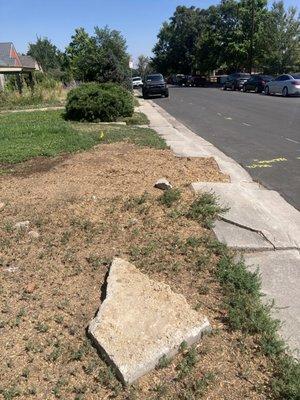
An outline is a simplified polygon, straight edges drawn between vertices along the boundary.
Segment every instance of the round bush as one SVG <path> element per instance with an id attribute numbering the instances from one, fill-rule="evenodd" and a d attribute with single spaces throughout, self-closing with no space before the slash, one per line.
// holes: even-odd
<path id="1" fill-rule="evenodd" d="M 71 120 L 95 122 L 112 122 L 117 120 L 118 118 L 132 116 L 134 109 L 133 98 L 130 92 L 118 85 L 111 83 L 100 84 L 94 83 L 86 83 L 88 84 L 83 84 L 77 88 L 71 90 L 68 94 L 66 108 L 66 118 Z"/>

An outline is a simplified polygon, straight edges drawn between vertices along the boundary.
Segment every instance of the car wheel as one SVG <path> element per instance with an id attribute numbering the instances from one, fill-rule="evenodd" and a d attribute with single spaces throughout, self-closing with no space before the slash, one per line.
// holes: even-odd
<path id="1" fill-rule="evenodd" d="M 256 86 L 254 91 L 256 92 L 254 93 L 260 93 L 260 91 L 258 87 L 259 86 Z"/>
<path id="2" fill-rule="evenodd" d="M 166 92 L 165 97 L 168 98 L 169 96 L 169 92 Z"/>
<path id="3" fill-rule="evenodd" d="M 269 86 L 266 86 L 265 89 L 265 95 L 270 95 L 270 91 Z"/>
<path id="4" fill-rule="evenodd" d="M 288 97 L 289 96 L 288 89 L 287 87 L 284 87 L 282 91 L 282 96 L 284 97 Z"/>
<path id="5" fill-rule="evenodd" d="M 244 91 L 242 92 L 247 92 L 247 89 L 245 85 L 244 85 L 242 90 Z"/>
<path id="6" fill-rule="evenodd" d="M 231 87 L 231 88 L 234 92 L 236 89 L 235 85 L 234 83 Z"/>
<path id="7" fill-rule="evenodd" d="M 227 91 L 225 90 L 227 90 L 227 86 L 225 84 L 223 87 L 223 90 Z"/>
<path id="8" fill-rule="evenodd" d="M 144 99 L 148 99 L 149 97 L 149 95 L 145 93 L 143 93 L 143 97 Z"/>

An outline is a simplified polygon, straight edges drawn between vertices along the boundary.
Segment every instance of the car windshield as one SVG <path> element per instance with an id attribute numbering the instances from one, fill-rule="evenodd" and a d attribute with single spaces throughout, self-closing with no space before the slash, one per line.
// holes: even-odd
<path id="1" fill-rule="evenodd" d="M 295 79 L 300 79 L 300 73 L 298 74 L 292 74 L 291 76 Z"/>
<path id="2" fill-rule="evenodd" d="M 161 75 L 149 75 L 146 80 L 149 81 L 159 81 L 163 80 L 163 76 Z"/>
<path id="3" fill-rule="evenodd" d="M 135 77 L 131 79 L 134 81 L 138 81 L 142 79 L 139 77 Z"/>
<path id="4" fill-rule="evenodd" d="M 270 80 L 274 79 L 273 76 L 265 76 L 264 75 L 260 76 L 261 79 L 266 80 Z"/>

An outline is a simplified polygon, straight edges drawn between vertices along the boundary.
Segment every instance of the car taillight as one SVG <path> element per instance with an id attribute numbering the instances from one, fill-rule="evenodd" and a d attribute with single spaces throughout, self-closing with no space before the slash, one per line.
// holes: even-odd
<path id="1" fill-rule="evenodd" d="M 290 82 L 292 83 L 290 84 L 295 85 L 300 85 L 300 81 L 297 81 L 295 80 Z"/>

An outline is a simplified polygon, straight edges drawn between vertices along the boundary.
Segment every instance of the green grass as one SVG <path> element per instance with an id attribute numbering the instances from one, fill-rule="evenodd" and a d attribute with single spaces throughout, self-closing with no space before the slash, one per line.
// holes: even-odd
<path id="1" fill-rule="evenodd" d="M 167 147 L 166 142 L 153 130 L 149 128 L 142 128 L 135 126 L 119 126 L 115 125 L 110 127 L 103 126 L 102 129 L 104 133 L 101 143 L 112 143 L 116 142 L 125 141 L 135 144 L 142 147 L 149 147 L 159 149 L 166 149 Z"/>
<path id="2" fill-rule="evenodd" d="M 123 121 L 125 121 L 127 125 L 149 125 L 149 120 L 145 114 L 140 112 L 134 112 L 133 116 L 124 118 Z"/>
<path id="3" fill-rule="evenodd" d="M 70 123 L 63 120 L 61 112 L 57 111 L 35 111 L 37 112 L 9 114 L 0 116 L 0 163 L 17 163 L 33 157 L 42 156 L 54 156 L 60 153 L 67 152 L 73 152 L 89 148 L 100 141 L 98 132 L 90 132 L 87 134 L 75 130 Z"/>
<path id="4" fill-rule="evenodd" d="M 11 114 L 0 115 L 0 163 L 7 164 L 13 164 L 21 162 L 37 156 L 44 156 L 51 157 L 63 153 L 71 153 L 88 149 L 99 143 L 112 143 L 126 140 L 139 146 L 145 146 L 162 149 L 166 148 L 165 141 L 158 136 L 154 131 L 148 128 L 141 128 L 133 126 L 94 124 L 88 124 L 72 123 L 65 120 L 61 111 L 36 111 L 28 113 L 24 112 Z"/>

